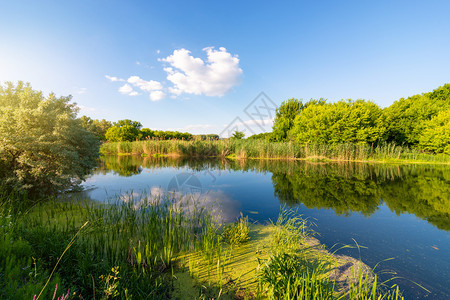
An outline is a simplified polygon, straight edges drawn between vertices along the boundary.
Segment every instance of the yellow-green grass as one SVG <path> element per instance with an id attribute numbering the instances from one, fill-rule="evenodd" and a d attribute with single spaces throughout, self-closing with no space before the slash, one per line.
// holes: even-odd
<path id="1" fill-rule="evenodd" d="M 104 143 L 101 148 L 101 153 L 105 155 L 129 154 L 146 156 L 151 155 L 156 155 L 190 157 L 215 157 L 235 159 L 294 159 L 318 161 L 362 161 L 396 163 L 450 163 L 450 156 L 443 154 L 434 154 L 424 153 L 419 150 L 387 143 L 383 143 L 376 146 L 364 144 L 309 145 L 299 145 L 293 142 L 271 142 L 263 140 L 243 140 L 229 139 L 227 140 L 208 140 L 204 141 L 166 140 L 160 141 L 152 140 L 144 141 L 126 142 Z"/>

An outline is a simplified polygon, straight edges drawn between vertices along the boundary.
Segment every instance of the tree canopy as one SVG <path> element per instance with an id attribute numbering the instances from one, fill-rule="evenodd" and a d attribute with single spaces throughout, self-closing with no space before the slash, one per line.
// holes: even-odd
<path id="1" fill-rule="evenodd" d="M 370 101 L 360 100 L 342 100 L 335 103 L 327 103 L 324 101 L 313 101 L 306 105 L 301 114 L 297 115 L 295 119 L 291 134 L 295 139 L 295 141 L 301 144 L 325 144 L 348 143 L 371 143 L 379 141 L 382 137 L 385 131 L 384 124 L 384 118 L 382 110 L 374 103 Z"/>
<path id="2" fill-rule="evenodd" d="M 35 194 L 51 194 L 72 187 L 85 178 L 96 164 L 96 158 L 98 157 L 99 143 L 97 138 L 82 126 L 82 122 L 76 116 L 78 110 L 75 104 L 71 103 L 71 97 L 56 97 L 53 93 L 45 98 L 41 92 L 33 90 L 30 85 L 20 82 L 16 85 L 8 81 L 5 86 L 0 85 L 0 177 L 7 186 Z"/>
<path id="3" fill-rule="evenodd" d="M 387 142 L 394 142 L 397 144 L 404 144 L 410 146 L 414 146 L 418 145 L 422 132 L 427 127 L 426 123 L 434 117 L 440 112 L 445 111 L 450 109 L 450 83 L 438 88 L 431 92 L 400 99 L 384 110 L 387 125 L 386 138 Z"/>
<path id="4" fill-rule="evenodd" d="M 80 119 L 82 123 L 83 128 L 84 128 L 97 136 L 102 141 L 106 140 L 106 139 L 105 135 L 107 130 L 112 126 L 111 122 L 104 119 L 100 120 L 96 119 L 90 119 L 92 118 L 86 116 L 82 116 Z"/>
<path id="5" fill-rule="evenodd" d="M 276 110 L 276 115 L 273 126 L 273 134 L 272 136 L 275 141 L 282 141 L 288 139 L 288 133 L 292 128 L 294 124 L 294 120 L 300 113 L 303 107 L 303 102 L 294 98 L 290 99 L 282 102 L 282 103 Z"/>

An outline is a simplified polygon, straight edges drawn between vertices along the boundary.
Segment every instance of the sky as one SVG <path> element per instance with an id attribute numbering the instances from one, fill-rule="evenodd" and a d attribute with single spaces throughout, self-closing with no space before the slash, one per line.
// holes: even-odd
<path id="1" fill-rule="evenodd" d="M 174 1 L 43 1 L 0 0 L 0 83 L 22 81 L 30 83 L 33 89 L 62 96 L 71 95 L 80 108 L 79 114 L 113 121 L 128 119 L 140 121 L 144 127 L 161 130 L 175 130 L 194 133 L 217 133 L 224 137 L 236 128 L 249 135 L 270 130 L 275 108 L 287 99 L 294 98 L 305 100 L 323 98 L 333 101 L 350 98 L 371 100 L 385 108 L 400 98 L 427 92 L 450 82 L 450 1 Z"/>

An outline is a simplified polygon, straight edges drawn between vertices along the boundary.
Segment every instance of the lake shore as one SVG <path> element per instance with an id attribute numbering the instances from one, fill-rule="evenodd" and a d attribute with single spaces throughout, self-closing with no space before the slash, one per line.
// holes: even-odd
<path id="1" fill-rule="evenodd" d="M 431 154 L 423 153 L 413 149 L 392 144 L 385 144 L 375 147 L 364 144 L 314 145 L 301 146 L 291 142 L 270 142 L 262 140 L 231 140 L 194 141 L 174 140 L 163 140 L 159 141 L 153 140 L 143 141 L 104 143 L 99 151 L 104 155 L 130 155 L 153 156 L 185 157 L 200 158 L 254 159 L 283 160 L 302 160 L 316 162 L 355 162 L 378 163 L 407 164 L 450 164 L 450 156 L 443 154 Z"/>
<path id="2" fill-rule="evenodd" d="M 280 288 L 290 295 L 298 289 L 289 290 L 290 284 L 298 288 L 305 280 L 310 283 L 307 291 L 328 295 L 325 299 L 333 299 L 344 293 L 356 294 L 365 299 L 372 293 L 392 296 L 400 294 L 398 289 L 378 289 L 383 285 L 376 282 L 376 274 L 360 261 L 344 256 L 339 256 L 329 252 L 315 238 L 306 221 L 287 211 L 282 211 L 276 224 L 261 225 L 249 224 L 247 218 L 242 216 L 237 222 L 226 225 L 217 224 L 206 215 L 199 219 L 196 212 L 187 213 L 173 202 L 155 202 L 137 206 L 134 200 L 105 205 L 54 201 L 38 203 L 25 212 L 17 208 L 8 207 L 8 201 L 2 201 L 1 221 L 9 220 L 9 226 L 1 226 L 4 254 L 14 261 L 15 269 L 6 269 L 9 274 L 1 284 L 7 286 L 1 294 L 6 297 L 18 296 L 28 298 L 43 292 L 42 297 L 72 293 L 85 297 L 98 296 L 112 297 L 145 296 L 156 299 L 162 295 L 168 299 L 182 299 L 193 294 L 227 299 L 278 298 Z M 291 268 L 294 261 L 294 268 L 287 273 L 277 265 L 287 263 Z M 271 275 L 281 271 L 282 281 L 272 282 Z M 35 268 L 34 278 L 28 278 L 26 269 Z M 237 239 L 223 234 L 227 231 L 244 237 Z M 292 277 L 290 272 L 296 272 L 295 280 L 291 282 Z"/>

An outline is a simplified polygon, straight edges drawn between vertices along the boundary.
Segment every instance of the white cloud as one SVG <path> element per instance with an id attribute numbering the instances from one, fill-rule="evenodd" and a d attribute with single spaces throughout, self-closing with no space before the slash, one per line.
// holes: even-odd
<path id="1" fill-rule="evenodd" d="M 168 74 L 166 78 L 175 85 L 169 88 L 169 92 L 175 95 L 179 95 L 183 93 L 199 95 L 214 96 L 222 96 L 228 92 L 233 87 L 239 83 L 242 70 L 239 66 L 239 60 L 237 55 L 231 55 L 225 48 L 221 47 L 217 51 L 213 47 L 209 47 L 202 49 L 207 53 L 207 58 L 206 62 L 199 58 L 193 57 L 190 51 L 183 48 L 174 51 L 172 55 L 160 60 L 171 65 L 163 70 Z"/>
<path id="2" fill-rule="evenodd" d="M 157 52 L 155 53 L 160 54 L 160 50 L 159 49 L 155 51 Z"/>
<path id="3" fill-rule="evenodd" d="M 151 91 L 160 90 L 164 87 L 162 85 L 160 82 L 152 80 L 148 81 L 146 81 L 142 79 L 138 76 L 132 76 L 128 78 L 127 82 L 131 84 L 136 87 L 139 87 L 141 90 L 149 92 Z"/>
<path id="4" fill-rule="evenodd" d="M 139 90 L 149 94 L 150 101 L 158 101 L 165 98 L 169 93 L 171 98 L 175 98 L 183 94 L 188 94 L 212 96 L 223 96 L 235 86 L 240 83 L 240 78 L 243 70 L 239 67 L 239 59 L 237 55 L 230 54 L 225 48 L 221 47 L 217 50 L 212 47 L 207 47 L 202 50 L 206 52 L 207 58 L 205 61 L 200 58 L 193 57 L 190 51 L 183 48 L 174 51 L 172 55 L 157 60 L 168 64 L 163 68 L 167 74 L 167 78 L 173 85 L 165 88 L 161 82 L 153 80 L 145 80 L 135 75 L 131 76 L 127 79 L 106 75 L 104 77 L 113 82 L 126 82 L 119 89 L 120 93 L 125 95 L 134 96 L 140 95 Z M 136 60 L 137 65 L 147 66 Z M 157 50 L 158 55 L 161 50 Z"/>
<path id="5" fill-rule="evenodd" d="M 105 79 L 106 78 L 113 82 L 119 82 L 117 81 L 121 82 L 123 82 L 126 80 L 113 76 L 105 75 Z"/>
<path id="6" fill-rule="evenodd" d="M 135 91 L 133 89 L 129 84 L 125 84 L 119 88 L 119 92 L 122 94 L 131 96 L 135 96 L 139 94 Z"/>
<path id="7" fill-rule="evenodd" d="M 166 95 L 165 93 L 159 90 L 158 91 L 154 91 L 150 92 L 150 97 L 151 101 L 158 101 L 164 99 Z"/>

